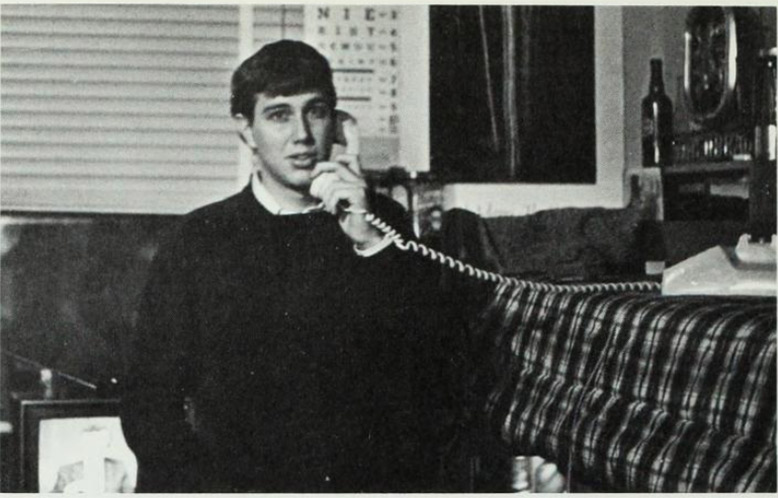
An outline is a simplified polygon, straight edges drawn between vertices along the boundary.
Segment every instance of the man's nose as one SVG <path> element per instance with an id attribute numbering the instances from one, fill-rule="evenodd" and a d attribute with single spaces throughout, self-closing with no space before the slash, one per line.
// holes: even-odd
<path id="1" fill-rule="evenodd" d="M 304 114 L 299 114 L 295 122 L 294 138 L 295 142 L 306 143 L 312 142 L 313 138 L 311 131 L 310 123 Z"/>

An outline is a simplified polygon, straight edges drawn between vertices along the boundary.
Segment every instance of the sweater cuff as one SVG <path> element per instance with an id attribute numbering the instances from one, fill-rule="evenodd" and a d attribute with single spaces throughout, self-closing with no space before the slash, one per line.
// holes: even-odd
<path id="1" fill-rule="evenodd" d="M 384 236 L 384 238 L 379 242 L 367 248 L 363 249 L 359 249 L 355 244 L 353 248 L 356 254 L 361 257 L 370 257 L 377 254 L 392 244 L 392 240 L 389 236 Z"/>

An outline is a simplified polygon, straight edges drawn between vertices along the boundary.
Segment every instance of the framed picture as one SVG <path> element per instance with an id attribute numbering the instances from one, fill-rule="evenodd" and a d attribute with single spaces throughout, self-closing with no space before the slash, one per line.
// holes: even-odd
<path id="1" fill-rule="evenodd" d="M 46 493 L 101 493 L 134 492 L 137 476 L 137 459 L 128 446 L 124 437 L 119 416 L 119 402 L 115 399 L 89 400 L 25 400 L 21 402 L 20 417 L 20 483 L 22 491 Z"/>

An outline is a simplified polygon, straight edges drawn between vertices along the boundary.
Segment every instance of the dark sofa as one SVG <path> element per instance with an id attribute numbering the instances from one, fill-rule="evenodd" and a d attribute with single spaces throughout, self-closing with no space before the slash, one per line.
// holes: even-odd
<path id="1" fill-rule="evenodd" d="M 538 455 L 556 464 L 566 477 L 569 490 L 616 492 L 774 492 L 776 488 L 776 337 L 776 299 L 768 298 L 690 296 L 664 297 L 658 293 L 604 292 L 575 293 L 533 289 L 512 282 L 495 286 L 475 284 L 455 279 L 473 303 L 469 336 L 471 374 L 472 458 L 488 463 L 481 473 L 506 473 L 505 461 L 516 455 Z M 476 265 L 520 278 L 557 282 L 632 281 L 640 278 L 647 258 L 662 257 L 671 264 L 711 245 L 711 233 L 736 239 L 741 227 L 728 226 L 716 233 L 708 225 L 683 229 L 653 221 L 638 209 L 554 209 L 521 217 L 483 218 L 460 209 L 446 212 L 443 237 L 445 250 Z"/>

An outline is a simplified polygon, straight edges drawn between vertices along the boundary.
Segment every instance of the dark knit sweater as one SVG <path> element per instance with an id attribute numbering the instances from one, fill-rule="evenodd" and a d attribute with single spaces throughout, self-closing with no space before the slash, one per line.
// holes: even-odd
<path id="1" fill-rule="evenodd" d="M 334 217 L 324 212 L 274 217 L 259 204 L 248 189 L 225 200 L 189 213 L 158 251 L 140 307 L 133 360 L 123 400 L 123 426 L 128 442 L 139 458 L 139 491 L 274 491 L 279 492 L 424 491 L 431 464 L 432 389 L 436 387 L 436 348 L 447 315 L 437 288 L 437 267 L 392 246 L 369 258 L 358 257 Z M 375 211 L 393 226 L 408 226 L 400 206 L 380 196 L 373 201 Z"/>

